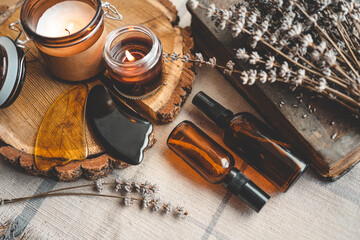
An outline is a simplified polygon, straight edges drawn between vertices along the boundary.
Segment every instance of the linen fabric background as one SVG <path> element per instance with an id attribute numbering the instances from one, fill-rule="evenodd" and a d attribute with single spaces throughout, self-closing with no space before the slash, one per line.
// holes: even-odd
<path id="1" fill-rule="evenodd" d="M 112 181 L 118 176 L 131 180 L 136 179 L 142 182 L 146 180 L 159 185 L 159 195 L 163 201 L 169 201 L 173 206 L 180 205 L 190 212 L 188 219 L 178 219 L 171 216 L 140 209 L 139 205 L 125 207 L 119 200 L 87 197 L 63 197 L 32 200 L 22 203 L 0 206 L 0 224 L 10 221 L 13 232 L 24 234 L 25 238 L 34 239 L 241 239 L 359 239 L 360 233 L 360 165 L 356 166 L 337 182 L 324 182 L 310 167 L 292 188 L 285 193 L 280 193 L 269 183 L 236 156 L 236 165 L 257 184 L 270 194 L 272 198 L 259 213 L 252 211 L 239 199 L 228 192 L 222 186 L 209 184 L 166 147 L 166 139 L 173 128 L 180 122 L 187 119 L 193 121 L 223 146 L 220 135 L 221 131 L 191 104 L 192 97 L 199 91 L 204 91 L 234 112 L 247 111 L 259 116 L 225 79 L 217 70 L 205 68 L 198 69 L 194 88 L 177 119 L 172 123 L 155 127 L 157 143 L 145 153 L 145 158 L 142 164 L 122 170 L 116 170 L 104 181 Z M 22 197 L 53 189 L 90 183 L 83 179 L 73 183 L 64 183 L 27 175 L 18 171 L 0 158 L 0 198 Z M 178 9 L 181 19 L 180 24 L 184 26 L 190 24 L 190 17 L 185 8 L 185 0 L 172 0 Z M 3 235 L 0 239 L 11 239 L 11 234 Z"/>

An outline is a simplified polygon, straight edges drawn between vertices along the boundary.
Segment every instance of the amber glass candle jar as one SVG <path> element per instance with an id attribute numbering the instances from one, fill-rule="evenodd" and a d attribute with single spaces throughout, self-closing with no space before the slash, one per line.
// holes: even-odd
<path id="1" fill-rule="evenodd" d="M 104 12 L 102 8 L 102 2 L 99 0 L 91 0 L 71 1 L 84 3 L 91 7 L 89 9 L 94 11 L 88 11 L 88 14 L 93 14 L 90 21 L 73 33 L 67 29 L 66 30 L 69 34 L 64 36 L 54 37 L 46 34 L 39 34 L 37 30 L 39 20 L 47 10 L 57 4 L 67 2 L 63 0 L 26 0 L 22 6 L 20 18 L 22 26 L 27 36 L 32 40 L 44 59 L 50 71 L 57 77 L 64 80 L 73 81 L 79 81 L 88 79 L 103 71 L 104 67 L 102 54 L 106 38 L 106 34 L 104 26 Z M 80 16 L 73 16 L 75 22 Z"/>
<path id="2" fill-rule="evenodd" d="M 131 99 L 142 99 L 153 95 L 162 86 L 162 69 L 163 65 L 162 60 L 162 44 L 156 35 L 147 27 L 140 25 L 125 25 L 111 32 L 107 38 L 104 50 L 104 57 L 109 74 L 111 83 L 118 94 Z"/>

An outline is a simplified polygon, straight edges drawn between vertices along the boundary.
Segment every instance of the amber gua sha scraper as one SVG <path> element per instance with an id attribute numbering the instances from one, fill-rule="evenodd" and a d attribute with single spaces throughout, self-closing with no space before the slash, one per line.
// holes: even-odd
<path id="1" fill-rule="evenodd" d="M 88 97 L 86 113 L 88 123 L 98 141 L 110 156 L 132 165 L 136 165 L 141 163 L 143 159 L 143 154 L 145 149 L 149 143 L 149 137 L 153 130 L 153 124 L 132 110 L 123 103 L 115 98 L 112 98 L 105 87 L 101 85 L 96 85 L 90 92 Z"/>
<path id="2" fill-rule="evenodd" d="M 42 122 L 39 130 L 37 136 L 35 148 L 35 160 L 36 168 L 41 171 L 47 171 L 56 166 L 66 165 L 69 162 L 77 160 L 84 160 L 87 156 L 87 150 L 85 134 L 85 106 L 88 93 L 88 86 L 84 84 L 78 84 L 65 92 L 53 103 L 47 112 Z"/>

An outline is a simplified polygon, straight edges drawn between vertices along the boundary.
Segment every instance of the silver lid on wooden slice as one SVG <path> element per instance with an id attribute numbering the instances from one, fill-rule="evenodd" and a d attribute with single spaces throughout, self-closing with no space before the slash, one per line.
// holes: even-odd
<path id="1" fill-rule="evenodd" d="M 25 58 L 23 50 L 21 48 L 17 47 L 14 41 L 7 37 L 0 37 L 0 108 L 5 108 L 11 105 L 15 100 L 18 96 L 20 92 L 24 82 L 25 74 Z"/>

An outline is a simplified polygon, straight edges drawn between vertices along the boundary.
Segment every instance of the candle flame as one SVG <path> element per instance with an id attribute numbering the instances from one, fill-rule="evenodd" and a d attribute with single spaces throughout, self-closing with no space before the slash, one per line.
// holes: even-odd
<path id="1" fill-rule="evenodd" d="M 72 29 L 73 31 L 74 24 L 71 22 L 67 28 L 65 28 L 65 32 L 66 30 L 69 34 L 70 36 Z"/>
<path id="2" fill-rule="evenodd" d="M 131 62 L 135 61 L 135 56 L 134 58 L 128 50 L 126 50 L 125 53 L 127 59 Z"/>

